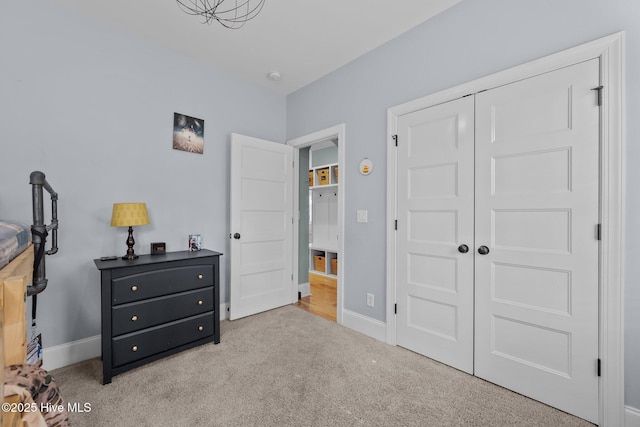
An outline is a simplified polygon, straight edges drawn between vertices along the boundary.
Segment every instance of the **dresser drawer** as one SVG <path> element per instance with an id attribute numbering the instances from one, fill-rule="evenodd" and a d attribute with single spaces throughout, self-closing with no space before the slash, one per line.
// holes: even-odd
<path id="1" fill-rule="evenodd" d="M 129 334 L 123 335 L 112 339 L 112 358 L 113 366 L 116 367 L 181 346 L 206 337 L 212 336 L 214 332 L 214 313 L 207 313 L 176 321 Z"/>
<path id="2" fill-rule="evenodd" d="M 172 321 L 207 312 L 214 311 L 214 292 L 213 287 L 201 289 L 174 294 L 126 304 L 122 304 L 112 309 L 112 335 L 116 336 Z"/>
<path id="3" fill-rule="evenodd" d="M 190 266 L 166 268 L 143 272 L 118 278 L 112 279 L 112 304 L 116 305 L 155 297 L 214 285 L 214 270 L 212 265 L 196 265 Z"/>

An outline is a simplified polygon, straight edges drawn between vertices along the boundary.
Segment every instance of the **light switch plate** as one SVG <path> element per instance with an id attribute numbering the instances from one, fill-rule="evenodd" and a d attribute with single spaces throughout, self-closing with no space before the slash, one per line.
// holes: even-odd
<path id="1" fill-rule="evenodd" d="M 368 211 L 366 210 L 357 210 L 357 216 L 356 221 L 360 223 L 367 223 L 368 221 Z"/>

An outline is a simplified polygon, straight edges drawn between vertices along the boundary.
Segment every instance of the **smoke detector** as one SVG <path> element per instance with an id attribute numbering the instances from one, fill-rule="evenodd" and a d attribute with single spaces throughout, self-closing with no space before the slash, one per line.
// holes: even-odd
<path id="1" fill-rule="evenodd" d="M 268 78 L 273 81 L 278 81 L 281 79 L 281 75 L 279 71 L 272 71 L 267 74 L 267 76 Z"/>

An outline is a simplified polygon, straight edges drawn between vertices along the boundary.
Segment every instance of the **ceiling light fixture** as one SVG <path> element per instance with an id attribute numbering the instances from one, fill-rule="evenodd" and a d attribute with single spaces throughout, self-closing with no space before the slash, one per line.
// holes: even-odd
<path id="1" fill-rule="evenodd" d="M 264 4 L 265 0 L 176 0 L 179 6 L 185 13 L 195 16 L 201 16 L 203 19 L 203 23 L 209 24 L 214 21 L 217 21 L 226 28 L 235 29 L 241 28 L 246 22 L 254 18 L 261 10 Z"/>

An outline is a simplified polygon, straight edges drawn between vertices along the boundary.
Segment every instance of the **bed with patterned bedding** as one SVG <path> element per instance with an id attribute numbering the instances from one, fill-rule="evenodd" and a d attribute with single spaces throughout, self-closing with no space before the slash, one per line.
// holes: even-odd
<path id="1" fill-rule="evenodd" d="M 26 349 L 25 298 L 27 286 L 32 281 L 33 271 L 34 250 L 30 226 L 16 221 L 0 220 L 0 394 L 4 404 L 13 409 L 0 411 L 0 426 L 5 427 L 23 426 L 34 427 L 69 427 L 68 413 L 53 378 L 46 371 L 36 366 L 26 364 Z M 50 411 L 46 408 L 57 408 Z M 31 408 L 39 409 L 34 412 Z"/>
<path id="2" fill-rule="evenodd" d="M 0 220 L 0 270 L 4 267 L 21 253 L 28 247 L 32 240 L 30 226 L 16 221 L 6 220 Z"/>
<path id="3" fill-rule="evenodd" d="M 0 427 L 23 427 L 47 426 L 65 427 L 69 425 L 68 415 L 57 386 L 49 374 L 41 368 L 27 364 L 26 313 L 26 295 L 34 298 L 47 287 L 44 256 L 57 253 L 57 204 L 58 196 L 46 179 L 45 174 L 39 171 L 33 171 L 30 176 L 33 214 L 33 224 L 29 225 L 13 220 L 0 220 L 0 395 L 3 400 L 3 408 L 16 408 L 0 411 Z M 44 189 L 51 195 L 51 224 L 45 224 L 44 199 Z M 51 230 L 51 249 L 45 250 L 46 238 Z M 48 412 L 47 408 L 60 408 L 64 410 Z M 35 407 L 39 411 L 30 411 Z"/>
<path id="4" fill-rule="evenodd" d="M 38 411 L 23 411 L 20 418 L 27 426 L 50 427 L 69 427 L 70 425 L 67 407 L 60 394 L 59 389 L 51 375 L 46 371 L 36 366 L 22 364 L 20 365 L 12 365 L 4 368 L 5 382 L 5 396 L 20 396 L 16 400 L 38 409 Z"/>
<path id="5" fill-rule="evenodd" d="M 0 411 L 0 427 L 69 427 L 68 414 L 58 388 L 53 379 L 46 371 L 36 366 L 26 364 L 26 328 L 25 297 L 27 284 L 31 281 L 33 269 L 34 250 L 33 245 L 28 245 L 26 249 L 0 270 L 0 395 L 9 410 Z M 47 408 L 56 408 L 56 410 L 47 410 Z M 38 411 L 30 410 L 37 407 Z"/>

